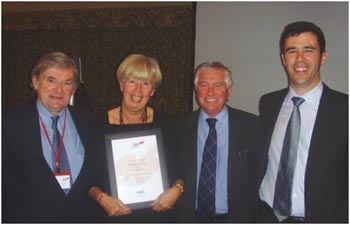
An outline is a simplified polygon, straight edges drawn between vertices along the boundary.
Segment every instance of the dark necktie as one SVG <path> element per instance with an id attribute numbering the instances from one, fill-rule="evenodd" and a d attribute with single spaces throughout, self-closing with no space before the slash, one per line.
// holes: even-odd
<path id="1" fill-rule="evenodd" d="M 275 193 L 273 205 L 273 209 L 283 216 L 287 216 L 287 217 L 291 215 L 291 200 L 293 181 L 295 167 L 297 159 L 298 151 L 298 146 L 300 134 L 300 121 L 301 123 L 299 106 L 304 102 L 304 99 L 299 97 L 293 97 L 292 100 L 294 104 L 293 111 L 287 126 L 286 132 L 283 144 L 277 177 L 275 188 Z"/>
<path id="2" fill-rule="evenodd" d="M 205 145 L 203 155 L 199 180 L 197 204 L 197 211 L 200 222 L 215 222 L 215 201 L 216 167 L 217 141 L 217 136 L 215 128 L 215 124 L 217 120 L 214 118 L 208 118 L 207 122 L 209 126 L 209 133 Z"/>
<path id="3" fill-rule="evenodd" d="M 54 116 L 56 117 L 51 117 L 52 119 L 53 139 L 52 143 L 54 147 L 54 155 L 56 155 L 58 150 L 61 138 L 61 136 L 57 126 L 58 122 L 59 116 Z M 70 173 L 70 168 L 67 155 L 64 144 L 62 142 L 62 146 L 61 148 L 59 166 L 58 171 L 57 171 L 56 164 L 54 167 L 54 171 L 59 173 L 65 171 L 69 171 Z M 69 189 L 64 189 L 65 193 L 67 194 L 69 191 Z"/>

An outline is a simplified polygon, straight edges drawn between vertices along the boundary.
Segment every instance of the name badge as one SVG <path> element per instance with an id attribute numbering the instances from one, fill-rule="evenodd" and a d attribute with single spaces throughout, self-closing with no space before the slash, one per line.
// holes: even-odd
<path id="1" fill-rule="evenodd" d="M 62 189 L 69 189 L 71 188 L 71 184 L 70 173 L 69 171 L 63 171 L 59 173 L 55 173 L 55 176 Z"/>

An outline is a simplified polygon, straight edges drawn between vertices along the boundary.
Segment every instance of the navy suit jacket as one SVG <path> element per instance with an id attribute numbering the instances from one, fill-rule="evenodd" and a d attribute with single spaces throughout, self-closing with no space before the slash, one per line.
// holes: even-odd
<path id="1" fill-rule="evenodd" d="M 255 182 L 254 184 L 256 160 L 255 151 L 255 144 L 257 143 L 258 129 L 258 117 L 252 114 L 236 109 L 228 107 L 229 119 L 229 141 L 228 169 L 227 173 L 228 185 L 227 189 L 228 195 L 228 220 L 231 222 L 250 222 L 254 221 L 255 205 L 254 196 Z M 198 222 L 196 216 L 196 195 L 197 163 L 197 136 L 199 109 L 181 119 L 177 124 L 178 128 L 180 156 L 184 173 L 185 181 L 185 191 L 179 202 L 179 222 Z"/>
<path id="2" fill-rule="evenodd" d="M 41 140 L 39 120 L 36 105 L 36 100 L 19 108 L 3 114 L 2 139 L 2 222 L 24 222 L 28 223 L 37 222 L 43 222 L 47 223 L 58 222 L 93 222 L 94 217 L 93 212 L 94 207 L 92 202 L 87 195 L 88 188 L 98 183 L 94 176 L 95 166 L 95 160 L 98 161 L 98 151 L 102 150 L 99 146 L 103 143 L 97 132 L 97 127 L 92 118 L 83 112 L 76 109 L 70 106 L 68 108 L 71 114 L 85 150 L 85 157 L 81 170 L 68 195 L 64 194 L 43 155 Z"/>
<path id="3" fill-rule="evenodd" d="M 335 91 L 324 85 L 324 87 L 320 102 L 312 135 L 306 169 L 305 180 L 305 216 L 307 222 L 348 222 L 348 95 Z M 259 106 L 262 132 L 260 151 L 261 149 L 258 189 L 266 172 L 268 156 L 268 151 L 275 124 L 283 101 L 288 92 L 288 88 L 264 95 L 260 100 Z"/>

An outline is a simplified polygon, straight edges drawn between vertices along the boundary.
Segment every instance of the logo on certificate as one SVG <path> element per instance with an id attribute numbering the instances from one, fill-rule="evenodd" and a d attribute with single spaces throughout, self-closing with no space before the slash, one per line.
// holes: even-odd
<path id="1" fill-rule="evenodd" d="M 143 144 L 144 144 L 144 140 L 140 141 L 139 141 L 135 143 L 133 143 L 132 148 L 136 148 Z"/>

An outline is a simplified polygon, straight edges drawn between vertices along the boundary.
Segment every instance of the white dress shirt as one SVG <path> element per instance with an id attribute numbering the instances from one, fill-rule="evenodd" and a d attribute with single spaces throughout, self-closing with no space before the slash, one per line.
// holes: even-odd
<path id="1" fill-rule="evenodd" d="M 275 190 L 275 186 L 283 143 L 286 130 L 294 105 L 291 97 L 301 97 L 305 100 L 299 107 L 301 115 L 301 124 L 300 137 L 298 147 L 298 153 L 292 190 L 292 198 L 291 211 L 293 216 L 305 217 L 304 189 L 305 185 L 305 174 L 311 138 L 317 114 L 319 104 L 323 89 L 323 85 L 322 82 L 318 85 L 303 96 L 298 96 L 290 86 L 289 91 L 284 100 L 274 128 L 268 154 L 268 159 L 267 170 L 260 187 L 259 193 L 260 199 L 264 201 L 273 209 L 273 203 Z M 285 218 L 280 215 L 276 215 L 280 221 Z"/>

